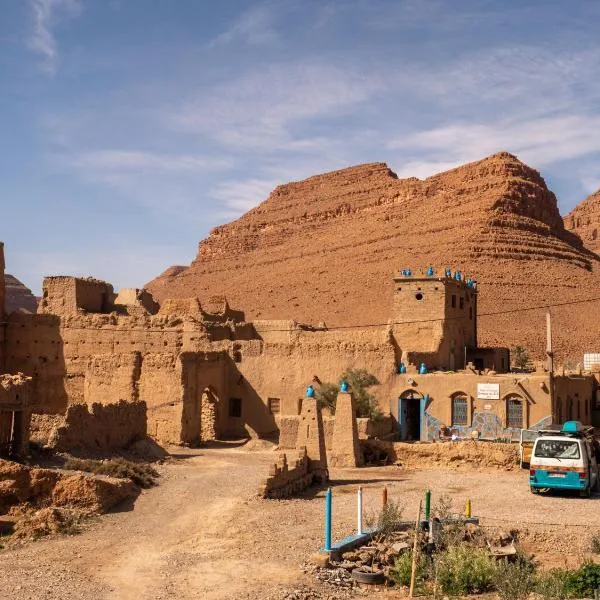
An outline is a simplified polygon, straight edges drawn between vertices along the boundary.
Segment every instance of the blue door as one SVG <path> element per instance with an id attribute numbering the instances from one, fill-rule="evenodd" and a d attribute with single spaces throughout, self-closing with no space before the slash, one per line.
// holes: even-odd
<path id="1" fill-rule="evenodd" d="M 402 394 L 398 401 L 398 416 L 399 436 L 401 440 L 408 441 L 417 441 L 421 439 L 422 435 L 422 428 L 425 406 L 425 399 L 417 392 L 413 391 L 409 391 Z"/>

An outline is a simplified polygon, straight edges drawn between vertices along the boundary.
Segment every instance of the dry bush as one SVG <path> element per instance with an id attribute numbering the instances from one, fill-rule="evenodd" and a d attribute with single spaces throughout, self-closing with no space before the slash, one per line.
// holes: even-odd
<path id="1" fill-rule="evenodd" d="M 69 458 L 64 464 L 64 468 L 68 470 L 75 470 L 124 479 L 129 479 L 141 488 L 149 488 L 155 485 L 155 481 L 159 474 L 152 466 L 146 463 L 137 463 L 120 458 L 101 461 L 86 459 Z"/>

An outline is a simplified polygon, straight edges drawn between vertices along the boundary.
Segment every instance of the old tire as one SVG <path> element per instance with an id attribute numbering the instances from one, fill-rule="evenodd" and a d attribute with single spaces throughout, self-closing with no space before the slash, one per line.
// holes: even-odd
<path id="1" fill-rule="evenodd" d="M 360 583 L 371 585 L 379 585 L 385 583 L 385 577 L 383 571 L 370 572 L 357 568 L 352 570 L 351 575 L 354 580 Z"/>

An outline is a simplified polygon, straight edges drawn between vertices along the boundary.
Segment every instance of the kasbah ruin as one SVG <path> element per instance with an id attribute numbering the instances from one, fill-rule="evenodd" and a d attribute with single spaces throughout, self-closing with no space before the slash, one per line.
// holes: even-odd
<path id="1" fill-rule="evenodd" d="M 582 580 L 595 577 L 600 528 L 596 515 L 597 450 L 593 426 L 600 425 L 600 355 L 584 354 L 598 337 L 595 315 L 574 291 L 600 289 L 600 260 L 594 248 L 600 203 L 594 195 L 563 220 L 541 175 L 510 154 L 501 153 L 424 180 L 401 180 L 384 164 L 361 165 L 277 187 L 265 202 L 232 223 L 213 230 L 190 267 L 173 267 L 142 289 L 120 289 L 91 277 L 47 276 L 38 300 L 12 275 L 4 275 L 4 248 L 0 246 L 0 532 L 0 579 L 5 598 L 264 598 L 268 599 L 448 597 L 551 598 L 586 597 Z M 436 246 L 413 245 L 426 226 L 409 208 L 416 197 L 420 215 L 437 210 L 448 227 Z M 344 232 L 360 218 L 363 232 L 349 245 Z M 536 487 L 536 457 L 552 478 Z M 536 289 L 525 298 L 514 289 Z"/>

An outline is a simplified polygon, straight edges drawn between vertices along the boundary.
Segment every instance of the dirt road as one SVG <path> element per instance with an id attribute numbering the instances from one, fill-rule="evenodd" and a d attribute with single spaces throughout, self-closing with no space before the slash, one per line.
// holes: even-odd
<path id="1" fill-rule="evenodd" d="M 25 599 L 120 600 L 254 599 L 279 598 L 299 583 L 314 583 L 299 566 L 322 542 L 323 494 L 285 501 L 268 501 L 256 499 L 256 490 L 274 456 L 273 452 L 247 452 L 242 448 L 179 450 L 161 469 L 160 486 L 141 494 L 133 510 L 104 516 L 76 537 L 59 537 L 32 543 L 0 554 L 0 586 L 3 598 Z M 407 472 L 394 467 L 334 471 L 334 538 L 351 533 L 355 517 L 355 490 L 359 484 L 365 488 L 366 512 L 373 512 L 379 506 L 383 484 L 388 483 L 390 497 L 405 505 L 407 518 L 412 518 L 419 498 L 428 486 L 436 499 L 442 492 L 450 495 L 459 509 L 471 497 L 475 513 L 483 517 L 483 522 L 507 529 L 520 528 L 524 538 L 545 560 L 561 562 L 564 550 L 575 544 L 582 552 L 591 533 L 600 530 L 597 515 L 600 504 L 597 499 L 586 500 L 570 497 L 540 497 L 529 494 L 526 473 L 417 471 Z M 565 538 L 562 528 L 552 524 L 569 523 L 569 535 Z"/>

